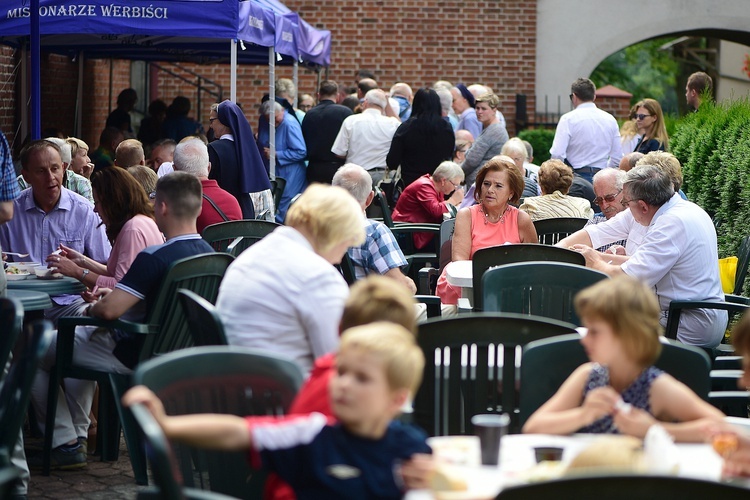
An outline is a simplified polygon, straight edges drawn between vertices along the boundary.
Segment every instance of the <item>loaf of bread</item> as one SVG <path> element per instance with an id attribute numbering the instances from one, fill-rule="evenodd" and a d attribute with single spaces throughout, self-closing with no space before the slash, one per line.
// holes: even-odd
<path id="1" fill-rule="evenodd" d="M 449 466 L 438 464 L 433 471 L 430 480 L 430 489 L 435 492 L 460 491 L 466 491 L 468 486 L 465 480 L 458 471 Z"/>
<path id="2" fill-rule="evenodd" d="M 602 436 L 578 454 L 571 462 L 566 473 L 581 473 L 596 469 L 616 470 L 626 472 L 639 472 L 643 467 L 643 445 L 640 439 L 630 436 Z"/>

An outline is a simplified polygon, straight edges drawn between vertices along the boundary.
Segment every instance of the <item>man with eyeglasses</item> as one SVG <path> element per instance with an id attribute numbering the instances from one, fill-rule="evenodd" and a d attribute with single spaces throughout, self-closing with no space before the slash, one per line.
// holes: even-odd
<path id="1" fill-rule="evenodd" d="M 551 158 L 563 160 L 574 169 L 574 174 L 591 182 L 595 173 L 606 167 L 618 167 L 622 154 L 618 123 L 612 115 L 600 109 L 594 104 L 596 88 L 591 79 L 579 78 L 572 84 L 570 98 L 574 109 L 561 117 L 558 123 L 550 152 Z"/>
<path id="2" fill-rule="evenodd" d="M 621 203 L 625 172 L 617 169 L 603 169 L 595 174 L 593 180 L 593 187 L 596 197 L 594 200 L 595 204 L 600 207 L 601 212 L 596 213 L 586 226 L 597 224 L 611 219 L 626 208 Z M 609 251 L 610 253 L 624 255 L 627 237 L 598 247 L 597 250 L 601 252 Z"/>
<path id="3" fill-rule="evenodd" d="M 645 156 L 634 169 L 628 172 L 624 180 L 621 205 L 630 210 L 624 210 L 610 221 L 586 228 L 559 242 L 569 246 L 585 255 L 587 266 L 613 276 L 624 273 L 634 277 L 653 287 L 662 309 L 661 324 L 666 325 L 670 303 L 675 300 L 722 302 L 724 298 L 719 275 L 716 232 L 708 214 L 697 205 L 683 199 L 675 193 L 673 180 L 663 162 L 679 163 L 672 154 L 661 152 L 654 152 Z M 727 312 L 714 309 L 683 310 L 676 338 L 686 344 L 711 349 L 721 342 L 727 323 Z M 603 229 L 631 217 L 638 227 L 647 228 L 642 240 L 633 253 L 623 256 L 599 253 L 594 248 L 608 241 L 602 238 Z M 586 241 L 581 244 L 580 233 L 584 233 Z"/>

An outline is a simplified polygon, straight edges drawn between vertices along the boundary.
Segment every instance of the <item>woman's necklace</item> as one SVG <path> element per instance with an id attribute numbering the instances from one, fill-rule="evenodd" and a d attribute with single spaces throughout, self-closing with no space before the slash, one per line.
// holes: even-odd
<path id="1" fill-rule="evenodd" d="M 484 224 L 486 225 L 490 223 L 490 222 L 495 223 L 499 222 L 504 225 L 505 217 L 505 216 L 509 208 L 506 204 L 506 208 L 500 216 L 497 221 L 492 221 L 490 220 L 488 212 L 483 207 L 484 219 L 485 217 Z"/>

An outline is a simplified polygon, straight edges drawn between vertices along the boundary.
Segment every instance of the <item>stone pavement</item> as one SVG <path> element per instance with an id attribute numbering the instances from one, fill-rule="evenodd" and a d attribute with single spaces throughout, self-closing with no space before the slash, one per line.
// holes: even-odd
<path id="1" fill-rule="evenodd" d="M 71 499 L 104 500 L 135 499 L 138 491 L 141 487 L 135 484 L 134 477 L 127 450 L 123 440 L 121 440 L 119 460 L 115 462 L 101 462 L 98 456 L 88 455 L 88 464 L 86 468 L 75 471 L 53 471 L 49 477 L 42 476 L 40 471 L 32 470 L 28 498 L 33 499 Z M 25 436 L 27 454 L 41 453 L 42 438 L 29 438 Z"/>

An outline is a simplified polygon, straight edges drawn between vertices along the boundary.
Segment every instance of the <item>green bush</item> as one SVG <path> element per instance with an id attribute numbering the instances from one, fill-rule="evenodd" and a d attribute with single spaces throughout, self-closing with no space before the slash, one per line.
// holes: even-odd
<path id="1" fill-rule="evenodd" d="M 554 138 L 554 130 L 540 129 L 528 129 L 520 132 L 518 136 L 520 139 L 528 141 L 532 146 L 534 154 L 534 162 L 537 166 L 551 158 L 549 152 Z"/>
<path id="2" fill-rule="evenodd" d="M 684 184 L 683 189 L 691 200 L 703 207 L 716 221 L 720 257 L 735 255 L 743 238 L 750 233 L 750 103 L 746 98 L 719 104 L 704 103 L 698 112 L 689 114 L 678 123 L 670 143 L 672 152 L 680 161 L 683 167 Z"/>

